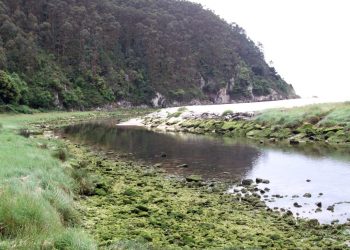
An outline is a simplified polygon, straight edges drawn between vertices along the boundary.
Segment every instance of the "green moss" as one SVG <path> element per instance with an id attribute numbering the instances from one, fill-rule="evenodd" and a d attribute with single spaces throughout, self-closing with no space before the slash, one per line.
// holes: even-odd
<path id="1" fill-rule="evenodd" d="M 145 175 L 149 170 L 142 168 L 136 164 L 129 165 L 119 160 L 115 161 L 103 160 L 102 167 L 96 168 L 92 163 L 85 167 L 101 177 L 99 179 L 109 179 L 113 191 L 105 196 L 93 196 L 80 201 L 86 230 L 95 235 L 102 246 L 111 245 L 115 246 L 128 239 L 134 242 L 148 242 L 153 247 L 163 249 L 173 249 L 194 248 L 207 249 L 211 248 L 222 249 L 231 247 L 266 248 L 313 248 L 317 243 L 322 247 L 328 246 L 325 238 L 335 238 L 333 245 L 344 242 L 346 237 L 333 231 L 332 228 L 317 228 L 323 232 L 323 237 L 314 240 L 314 231 L 305 224 L 296 223 L 292 216 L 283 216 L 267 211 L 264 204 L 256 196 L 247 196 L 239 202 L 234 196 L 222 193 L 221 189 L 214 191 L 208 185 L 190 185 L 179 180 L 165 178 L 155 168 L 152 175 Z M 69 147 L 75 156 L 83 158 L 99 159 L 90 162 L 101 161 L 99 157 L 89 153 L 82 148 L 77 148 L 73 144 Z M 112 168 L 113 171 L 106 172 L 103 168 Z M 142 178 L 142 185 L 139 184 Z"/>

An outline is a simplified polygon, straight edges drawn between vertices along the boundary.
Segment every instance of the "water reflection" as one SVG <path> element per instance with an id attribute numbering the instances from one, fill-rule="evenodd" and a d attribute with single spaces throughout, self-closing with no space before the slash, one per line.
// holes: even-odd
<path id="1" fill-rule="evenodd" d="M 248 173 L 262 154 L 261 150 L 243 143 L 231 144 L 227 144 L 223 139 L 180 134 L 167 134 L 155 133 L 151 131 L 135 127 L 116 127 L 113 122 L 89 123 L 71 126 L 64 129 L 64 133 L 69 135 L 73 139 L 81 141 L 89 144 L 101 146 L 106 150 L 114 150 L 123 153 L 131 153 L 138 159 L 153 163 L 161 163 L 163 167 L 172 172 L 180 173 L 185 175 L 190 174 L 199 174 L 206 178 L 212 178 L 217 177 L 234 179 L 235 178 L 240 178 Z M 187 164 L 189 168 L 181 168 L 177 166 Z"/>

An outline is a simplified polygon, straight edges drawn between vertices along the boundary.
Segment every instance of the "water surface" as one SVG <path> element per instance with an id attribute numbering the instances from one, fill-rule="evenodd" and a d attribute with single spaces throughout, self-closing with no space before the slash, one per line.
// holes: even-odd
<path id="1" fill-rule="evenodd" d="M 267 205 L 273 208 L 283 208 L 292 210 L 295 214 L 298 213 L 300 217 L 315 218 L 327 224 L 336 219 L 344 223 L 350 216 L 350 153 L 350 148 L 331 148 L 325 145 L 288 146 L 272 145 L 259 145 L 245 139 L 240 139 L 173 133 L 159 133 L 135 127 L 117 127 L 114 120 L 107 121 L 85 123 L 67 127 L 63 131 L 70 139 L 97 147 L 104 151 L 121 153 L 127 155 L 132 154 L 132 158 L 153 164 L 160 163 L 168 172 L 183 175 L 198 174 L 208 179 L 217 178 L 223 178 L 233 180 L 248 178 L 254 179 L 258 177 L 270 180 L 270 184 L 260 184 L 261 189 L 267 187 L 271 190 L 266 195 Z M 316 202 L 322 202 L 322 211 L 316 213 Z M 334 212 L 328 211 L 327 207 L 335 204 Z M 305 193 L 309 193 L 313 196 L 309 198 L 302 197 Z M 297 208 L 292 205 L 296 202 L 301 205 L 301 208 Z M 187 168 L 178 167 L 182 164 L 188 164 Z M 284 198 L 273 198 L 272 195 L 278 195 Z"/>

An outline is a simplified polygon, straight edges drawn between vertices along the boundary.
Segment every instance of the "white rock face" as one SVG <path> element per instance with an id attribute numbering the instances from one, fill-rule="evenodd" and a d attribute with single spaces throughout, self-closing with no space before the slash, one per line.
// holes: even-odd
<path id="1" fill-rule="evenodd" d="M 156 97 L 151 100 L 152 105 L 155 107 L 159 107 L 163 106 L 163 105 L 165 101 L 165 97 L 159 93 L 157 91 L 156 96 Z"/>
<path id="2" fill-rule="evenodd" d="M 203 77 L 201 77 L 200 82 L 200 87 L 203 91 L 204 86 L 205 88 L 206 83 Z"/>
<path id="3" fill-rule="evenodd" d="M 227 92 L 227 88 L 223 88 L 219 90 L 217 97 L 215 100 L 215 103 L 218 104 L 225 104 L 230 103 L 230 97 Z"/>

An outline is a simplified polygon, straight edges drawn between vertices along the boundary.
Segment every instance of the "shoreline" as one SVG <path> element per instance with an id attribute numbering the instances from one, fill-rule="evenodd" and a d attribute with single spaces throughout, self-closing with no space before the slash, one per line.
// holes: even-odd
<path id="1" fill-rule="evenodd" d="M 4 128 L 17 134 L 17 129 L 25 125 L 30 132 L 29 138 L 36 146 L 39 142 L 43 144 L 53 141 L 58 144 L 69 153 L 70 157 L 60 164 L 74 174 L 74 182 L 79 188 L 71 195 L 75 197 L 74 206 L 80 214 L 82 224 L 76 223 L 77 228 L 82 227 L 89 233 L 98 245 L 102 248 L 114 247 L 123 249 L 136 248 L 149 249 L 156 247 L 171 249 L 181 249 L 185 247 L 204 248 L 247 247 L 266 248 L 304 248 L 349 247 L 345 233 L 348 228 L 348 224 L 335 225 L 321 225 L 315 220 L 296 219 L 287 211 L 283 214 L 269 210 L 256 195 L 249 195 L 245 197 L 225 193 L 226 185 L 219 182 L 204 182 L 197 178 L 183 180 L 167 176 L 162 169 L 157 166 L 142 165 L 125 159 L 120 155 L 107 152 L 92 152 L 90 147 L 72 142 L 66 139 L 58 138 L 50 131 L 61 126 L 84 121 L 98 117 L 112 117 L 123 120 L 129 116 L 128 111 L 124 114 L 75 115 L 67 114 L 67 118 L 57 117 L 50 119 L 44 118 L 40 121 L 33 116 L 20 117 L 16 116 L 11 117 L 11 122 L 6 121 Z M 49 242 L 38 240 L 36 247 L 45 244 L 56 244 L 54 240 Z M 92 243 L 87 247 L 77 247 L 74 249 L 96 249 Z M 253 184 L 249 189 L 254 189 Z"/>
<path id="2" fill-rule="evenodd" d="M 296 145 L 308 143 L 324 143 L 338 145 L 350 145 L 350 118 L 348 114 L 350 110 L 350 103 L 336 103 L 334 104 L 323 104 L 304 106 L 293 108 L 274 109 L 257 112 L 238 112 L 226 111 L 222 114 L 214 113 L 196 113 L 185 108 L 180 108 L 175 112 L 169 113 L 166 109 L 151 114 L 138 121 L 134 125 L 132 121 L 127 125 L 143 126 L 149 129 L 172 132 L 181 132 L 199 134 L 212 134 L 231 137 L 245 137 L 265 143 L 287 142 L 292 145 Z"/>

